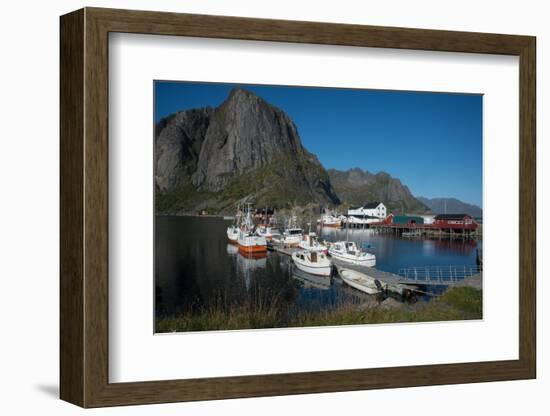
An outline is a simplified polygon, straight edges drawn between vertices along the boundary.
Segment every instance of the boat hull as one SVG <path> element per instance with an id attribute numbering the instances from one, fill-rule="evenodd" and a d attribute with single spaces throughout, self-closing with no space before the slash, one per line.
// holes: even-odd
<path id="1" fill-rule="evenodd" d="M 251 252 L 238 249 L 239 250 L 237 250 L 239 254 L 238 258 L 244 258 L 250 260 L 263 260 L 267 259 L 267 251 L 261 251 Z M 265 261 L 262 266 L 265 267 Z M 262 264 L 258 263 L 258 267 Z"/>
<path id="2" fill-rule="evenodd" d="M 380 293 L 380 289 L 376 286 L 375 279 L 361 273 L 347 270 L 341 271 L 339 273 L 343 281 L 350 286 L 358 290 L 368 294 L 373 295 Z"/>
<path id="3" fill-rule="evenodd" d="M 282 244 L 286 247 L 298 247 L 300 243 L 301 239 L 300 237 L 284 237 L 282 240 Z"/>
<path id="4" fill-rule="evenodd" d="M 343 279 L 345 283 L 354 288 L 368 294 L 375 295 L 373 294 L 378 294 L 380 291 L 377 289 L 361 285 L 353 281 L 348 281 L 344 279 Z"/>
<path id="5" fill-rule="evenodd" d="M 342 254 L 333 250 L 329 249 L 329 254 L 334 258 L 338 260 L 346 262 L 351 264 L 364 266 L 367 267 L 375 267 L 376 263 L 376 257 L 367 257 L 363 258 L 356 256 L 351 256 Z"/>
<path id="6" fill-rule="evenodd" d="M 246 254 L 253 254 L 266 253 L 267 251 L 267 245 L 243 245 L 239 244 L 239 252 Z"/>
<path id="7" fill-rule="evenodd" d="M 298 257 L 298 253 L 293 253 L 292 258 L 293 262 L 298 269 L 306 273 L 318 276 L 330 276 L 332 271 L 332 266 L 330 261 L 323 261 L 322 263 L 314 264 L 302 260 Z"/>
<path id="8" fill-rule="evenodd" d="M 318 276 L 330 276 L 331 274 L 331 266 L 316 267 L 312 267 L 304 264 L 295 262 L 296 267 L 300 270 L 309 274 L 315 275 Z"/>
<path id="9" fill-rule="evenodd" d="M 267 243 L 265 238 L 251 235 L 240 235 L 238 239 L 238 244 L 240 253 L 248 254 L 267 253 Z"/>

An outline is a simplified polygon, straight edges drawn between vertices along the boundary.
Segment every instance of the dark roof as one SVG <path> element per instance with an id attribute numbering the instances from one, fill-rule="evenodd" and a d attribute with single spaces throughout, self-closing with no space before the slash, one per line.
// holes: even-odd
<path id="1" fill-rule="evenodd" d="M 397 215 L 392 217 L 392 222 L 395 224 L 405 224 L 409 223 L 414 222 L 418 224 L 423 224 L 425 220 L 421 217 L 417 216 Z"/>
<path id="2" fill-rule="evenodd" d="M 379 204 L 380 206 L 380 202 L 374 201 L 376 202 L 371 202 L 364 205 L 363 208 L 371 209 L 376 208 Z"/>
<path id="3" fill-rule="evenodd" d="M 467 214 L 439 214 L 435 216 L 435 220 L 462 220 L 466 217 L 471 218 L 471 216 Z"/>

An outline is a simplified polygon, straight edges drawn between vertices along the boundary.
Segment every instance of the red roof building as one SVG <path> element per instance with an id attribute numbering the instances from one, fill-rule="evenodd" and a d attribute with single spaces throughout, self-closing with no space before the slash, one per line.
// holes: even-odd
<path id="1" fill-rule="evenodd" d="M 475 230 L 478 225 L 476 221 L 468 214 L 440 214 L 435 216 L 434 221 L 434 225 L 440 228 L 456 229 Z"/>

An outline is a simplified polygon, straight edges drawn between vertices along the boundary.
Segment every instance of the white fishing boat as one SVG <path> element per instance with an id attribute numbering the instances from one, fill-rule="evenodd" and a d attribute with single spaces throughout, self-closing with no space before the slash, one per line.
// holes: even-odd
<path id="1" fill-rule="evenodd" d="M 302 239 L 303 234 L 303 230 L 296 225 L 296 218 L 297 217 L 293 216 L 289 219 L 287 227 L 283 232 L 280 237 L 278 237 L 278 243 L 286 247 L 297 247 Z"/>
<path id="2" fill-rule="evenodd" d="M 279 233 L 281 232 L 272 232 L 271 241 L 271 243 L 282 244 L 283 244 L 284 238 L 282 234 Z"/>
<path id="3" fill-rule="evenodd" d="M 299 244 L 302 239 L 303 234 L 303 230 L 300 228 L 295 227 L 293 228 L 286 229 L 283 233 L 282 237 L 282 243 L 286 246 L 294 247 L 299 245 Z"/>
<path id="4" fill-rule="evenodd" d="M 297 268 L 307 273 L 315 275 L 326 276 L 330 276 L 332 267 L 331 261 L 327 258 L 325 254 L 316 252 L 310 252 L 305 250 L 303 251 L 299 251 L 292 253 L 292 259 Z"/>
<path id="5" fill-rule="evenodd" d="M 237 245 L 238 244 L 238 240 L 240 228 L 242 220 L 242 214 L 238 206 L 237 209 L 237 213 L 234 218 L 234 223 L 226 229 L 227 236 L 229 243 Z"/>
<path id="6" fill-rule="evenodd" d="M 368 224 L 367 220 L 353 216 L 349 216 L 346 221 L 348 224 L 357 225 L 363 225 Z"/>
<path id="7" fill-rule="evenodd" d="M 369 267 L 374 267 L 376 264 L 376 257 L 374 254 L 362 251 L 358 248 L 355 242 L 351 241 L 339 241 L 334 243 L 329 247 L 328 251 L 331 256 L 336 259 L 353 264 Z"/>
<path id="8" fill-rule="evenodd" d="M 256 232 L 257 235 L 260 236 L 265 237 L 268 241 L 272 239 L 274 234 L 279 234 L 278 230 L 277 229 L 262 225 L 262 226 L 257 227 Z"/>
<path id="9" fill-rule="evenodd" d="M 231 225 L 231 226 L 227 228 L 227 235 L 228 241 L 232 244 L 238 244 L 239 229 L 240 228 L 235 225 Z"/>
<path id="10" fill-rule="evenodd" d="M 333 227 L 337 228 L 341 227 L 342 223 L 340 219 L 339 218 L 332 215 L 323 215 L 319 221 L 322 226 L 327 227 Z"/>
<path id="11" fill-rule="evenodd" d="M 303 238 L 298 245 L 299 248 L 313 252 L 321 252 L 327 254 L 329 249 L 324 245 L 319 242 L 316 233 L 311 232 L 303 236 Z"/>
<path id="12" fill-rule="evenodd" d="M 382 286 L 380 282 L 376 279 L 363 273 L 354 270 L 339 268 L 338 271 L 340 276 L 344 282 L 350 286 L 363 292 L 371 295 L 376 294 L 381 292 Z"/>

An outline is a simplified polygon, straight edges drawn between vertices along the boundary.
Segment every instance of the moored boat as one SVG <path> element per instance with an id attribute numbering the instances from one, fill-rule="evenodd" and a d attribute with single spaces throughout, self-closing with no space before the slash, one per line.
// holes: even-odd
<path id="1" fill-rule="evenodd" d="M 329 247 L 328 251 L 331 257 L 348 263 L 370 267 L 374 267 L 376 264 L 376 257 L 374 254 L 361 251 L 353 241 L 339 241 L 334 243 Z"/>
<path id="2" fill-rule="evenodd" d="M 376 279 L 368 275 L 351 269 L 339 268 L 338 271 L 340 276 L 345 283 L 354 288 L 368 294 L 379 294 L 382 290 L 382 284 Z"/>
<path id="3" fill-rule="evenodd" d="M 234 244 L 238 244 L 238 238 L 241 225 L 242 221 L 242 214 L 238 206 L 237 208 L 237 212 L 234 218 L 234 223 L 230 226 L 228 227 L 226 232 L 229 243 Z"/>
<path id="4" fill-rule="evenodd" d="M 238 244 L 239 228 L 235 225 L 231 225 L 231 226 L 227 228 L 227 236 L 229 243 L 234 244 Z"/>
<path id="5" fill-rule="evenodd" d="M 262 226 L 257 227 L 256 232 L 257 235 L 260 236 L 265 237 L 267 241 L 268 241 L 272 240 L 273 236 L 273 235 L 278 234 L 278 230 L 276 229 L 270 228 L 272 227 L 262 225 Z"/>
<path id="6" fill-rule="evenodd" d="M 282 243 L 286 246 L 294 247 L 298 246 L 301 240 L 302 240 L 303 230 L 300 228 L 295 227 L 293 228 L 286 229 L 283 233 L 282 238 Z"/>
<path id="7" fill-rule="evenodd" d="M 276 242 L 283 245 L 285 247 L 297 247 L 302 239 L 303 234 L 303 230 L 296 225 L 296 217 L 292 216 L 288 222 L 287 228 L 280 235 L 276 236 Z"/>
<path id="8" fill-rule="evenodd" d="M 240 230 L 238 240 L 239 251 L 244 254 L 248 254 L 263 253 L 267 252 L 267 243 L 265 237 L 258 236 L 246 230 Z"/>
<path id="9" fill-rule="evenodd" d="M 299 251 L 292 253 L 292 259 L 297 268 L 303 271 L 314 275 L 325 276 L 330 276 L 332 268 L 332 264 L 330 260 L 326 257 L 324 253 L 320 252 L 312 252 L 304 250 L 305 251 Z"/>
<path id="10" fill-rule="evenodd" d="M 341 220 L 338 218 L 332 215 L 323 215 L 319 221 L 322 226 L 327 227 L 331 227 L 340 228 L 342 224 Z"/>
<path id="11" fill-rule="evenodd" d="M 246 217 L 239 229 L 238 237 L 237 241 L 238 241 L 239 250 L 242 254 L 249 255 L 267 252 L 267 244 L 265 236 L 260 236 L 256 234 L 250 214 L 250 206 L 247 211 Z"/>
<path id="12" fill-rule="evenodd" d="M 298 245 L 299 248 L 313 252 L 322 252 L 326 254 L 328 253 L 328 248 L 324 245 L 319 242 L 316 233 L 312 232 L 303 236 L 303 238 Z"/>

